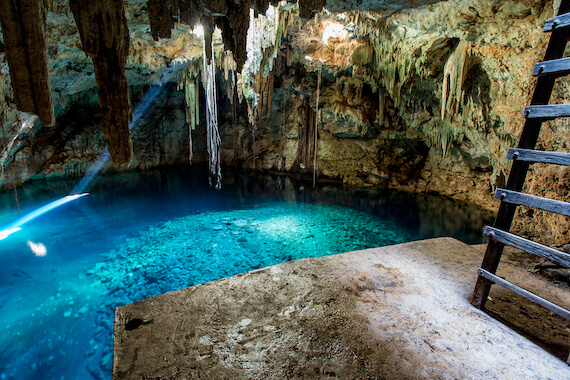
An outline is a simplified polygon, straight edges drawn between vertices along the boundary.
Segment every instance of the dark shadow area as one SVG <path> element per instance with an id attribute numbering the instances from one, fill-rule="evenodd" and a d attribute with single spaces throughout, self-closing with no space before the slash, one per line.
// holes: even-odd
<path id="1" fill-rule="evenodd" d="M 570 321 L 537 304 L 532 302 L 521 296 L 502 287 L 496 285 L 491 288 L 490 299 L 486 304 L 485 310 L 489 315 L 530 340 L 561 360 L 566 361 L 570 352 Z"/>
<path id="2" fill-rule="evenodd" d="M 164 219 L 196 213 L 205 209 L 214 210 L 241 208 L 252 208 L 261 203 L 279 200 L 341 206 L 372 214 L 408 231 L 413 240 L 417 240 L 435 237 L 450 236 L 469 244 L 484 243 L 482 232 L 484 225 L 492 223 L 494 213 L 471 204 L 432 194 L 409 193 L 382 188 L 347 188 L 341 184 L 331 183 L 319 184 L 315 190 L 309 181 L 274 175 L 227 170 L 223 170 L 223 186 L 221 191 L 215 191 L 208 186 L 207 167 L 167 167 L 159 169 L 110 173 L 103 175 L 87 190 L 90 194 L 82 203 L 83 207 L 105 207 L 115 209 L 119 214 L 124 210 L 136 210 L 132 217 L 139 221 L 162 216 Z M 35 205 L 50 202 L 69 193 L 78 179 L 67 179 L 54 181 L 32 181 L 17 190 L 22 215 L 31 211 Z M 5 224 L 18 216 L 13 191 L 0 193 L 0 223 Z M 161 209 L 144 207 L 149 200 L 161 202 Z M 110 220 L 92 224 L 98 228 L 109 228 Z M 133 203 L 141 206 L 133 209 Z"/>

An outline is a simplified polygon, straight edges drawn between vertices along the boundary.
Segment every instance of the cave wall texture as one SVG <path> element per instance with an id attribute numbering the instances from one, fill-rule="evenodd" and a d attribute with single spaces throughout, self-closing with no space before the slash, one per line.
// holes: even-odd
<path id="1" fill-rule="evenodd" d="M 516 145 L 523 123 L 522 112 L 533 90 L 532 68 L 542 57 L 549 37 L 541 31 L 544 21 L 555 14 L 558 2 L 537 0 L 357 1 L 303 1 L 283 7 L 275 47 L 267 42 L 257 64 L 262 68 L 248 77 L 234 74 L 251 67 L 246 50 L 250 6 L 263 18 L 268 2 L 242 1 L 232 9 L 228 2 L 212 1 L 205 5 L 198 1 L 106 0 L 87 13 L 90 2 L 76 0 L 24 1 L 38 16 L 38 24 L 23 22 L 19 27 L 44 38 L 26 47 L 34 57 L 44 58 L 49 80 L 49 92 L 30 91 L 31 84 L 46 89 L 47 75 L 38 67 L 21 65 L 26 86 L 14 85 L 16 73 L 9 68 L 11 53 L 9 45 L 22 46 L 8 34 L 16 16 L 7 14 L 2 0 L 0 66 L 0 186 L 4 188 L 33 179 L 82 175 L 108 143 L 115 163 L 129 169 L 195 164 L 207 162 L 204 94 L 201 82 L 202 40 L 191 31 L 196 21 L 204 25 L 207 40 L 212 39 L 217 68 L 218 106 L 223 163 L 246 169 L 312 176 L 315 152 L 316 100 L 319 95 L 316 156 L 318 179 L 337 180 L 354 186 L 385 186 L 441 194 L 495 208 L 499 206 L 492 198 L 493 190 L 504 183 L 510 164 L 505 158 L 507 149 Z M 567 218 L 521 208 L 514 228 L 538 241 L 559 246 L 569 242 Z M 530 193 L 568 201 L 570 177 L 567 167 L 533 167 L 526 185 Z M 544 123 L 538 149 L 570 151 L 567 120 Z M 568 102 L 570 87 L 565 79 L 557 81 L 552 103 Z M 89 19 L 105 19 L 108 25 L 93 29 Z M 531 231 L 528 226 L 530 217 L 538 221 Z M 252 89 L 240 88 L 249 77 Z"/>

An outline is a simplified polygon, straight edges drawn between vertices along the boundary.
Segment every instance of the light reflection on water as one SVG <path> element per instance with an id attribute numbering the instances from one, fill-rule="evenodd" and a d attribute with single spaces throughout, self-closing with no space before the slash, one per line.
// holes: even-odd
<path id="1" fill-rule="evenodd" d="M 264 175 L 226 173 L 223 191 L 213 191 L 208 187 L 206 171 L 179 168 L 114 174 L 101 177 L 91 188 L 89 196 L 63 206 L 26 224 L 21 231 L 0 242 L 0 319 L 4 327 L 0 336 L 0 375 L 20 379 L 69 379 L 110 378 L 113 319 L 113 308 L 171 288 L 186 286 L 277 262 L 298 258 L 301 253 L 311 256 L 437 236 L 453 236 L 468 243 L 482 243 L 481 232 L 484 224 L 491 221 L 492 215 L 475 207 L 435 196 L 377 191 L 347 190 L 331 185 L 324 185 L 315 190 L 310 184 Z M 74 184 L 66 181 L 31 183 L 17 190 L 23 215 L 42 205 L 67 195 Z M 227 259 L 216 258 L 224 243 L 216 240 L 216 236 L 225 236 L 225 244 L 234 240 L 236 253 L 250 255 L 246 260 L 236 259 L 230 270 L 221 266 Z M 0 193 L 0 227 L 18 218 L 13 193 Z M 330 243 L 324 252 L 317 252 L 324 245 L 312 240 L 320 236 L 318 218 L 326 212 L 326 235 Z M 196 264 L 189 268 L 188 260 L 211 261 L 220 267 L 206 268 Z M 283 257 L 264 257 L 264 252 L 274 252 L 277 243 L 282 243 Z M 185 233 L 195 237 L 191 245 L 189 239 L 178 239 Z M 163 260 L 165 268 L 161 274 L 159 265 Z M 218 219 L 207 222 L 209 215 Z M 383 244 L 381 236 L 390 237 Z M 195 223 L 198 233 L 190 229 Z"/>

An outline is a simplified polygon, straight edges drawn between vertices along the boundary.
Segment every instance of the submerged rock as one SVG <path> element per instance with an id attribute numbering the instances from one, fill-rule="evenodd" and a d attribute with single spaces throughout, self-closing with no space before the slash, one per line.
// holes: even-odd
<path id="1" fill-rule="evenodd" d="M 247 220 L 241 219 L 237 220 L 235 220 L 232 222 L 235 226 L 240 227 L 244 227 L 248 225 L 248 224 Z"/>

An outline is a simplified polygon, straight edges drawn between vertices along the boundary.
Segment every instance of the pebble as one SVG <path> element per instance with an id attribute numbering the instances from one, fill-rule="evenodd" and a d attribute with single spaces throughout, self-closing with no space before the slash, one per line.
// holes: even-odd
<path id="1" fill-rule="evenodd" d="M 240 220 L 235 220 L 234 219 L 233 224 L 238 227 L 243 227 L 247 226 L 248 222 L 247 221 L 243 219 L 238 219 Z"/>

